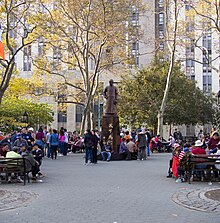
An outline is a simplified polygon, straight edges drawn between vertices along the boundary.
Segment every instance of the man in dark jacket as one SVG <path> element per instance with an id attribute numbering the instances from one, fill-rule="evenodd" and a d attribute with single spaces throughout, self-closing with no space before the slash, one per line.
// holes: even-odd
<path id="1" fill-rule="evenodd" d="M 139 133 L 137 138 L 138 146 L 138 160 L 146 160 L 146 153 L 147 139 L 144 131 L 143 131 Z"/>
<path id="2" fill-rule="evenodd" d="M 98 131 L 93 130 L 92 132 L 93 136 L 93 142 L 94 144 L 92 150 L 92 163 L 97 164 L 97 150 L 99 139 L 97 132 Z"/>
<path id="3" fill-rule="evenodd" d="M 92 133 L 89 128 L 86 132 L 85 136 L 84 134 L 84 138 L 85 152 L 86 152 L 85 157 L 85 165 L 87 165 L 88 163 L 89 158 L 91 163 L 92 161 L 92 149 L 94 145 L 94 138 Z"/>

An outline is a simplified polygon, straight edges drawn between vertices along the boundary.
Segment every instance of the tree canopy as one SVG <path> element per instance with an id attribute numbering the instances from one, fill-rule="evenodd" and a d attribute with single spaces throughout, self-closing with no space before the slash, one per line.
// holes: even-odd
<path id="1" fill-rule="evenodd" d="M 83 105 L 84 109 L 82 125 L 83 130 L 87 119 L 87 127 L 91 128 L 91 121 L 92 103 L 97 90 L 100 74 L 112 69 L 114 64 L 126 63 L 133 58 L 129 53 L 128 47 L 132 44 L 133 39 L 136 38 L 137 28 L 132 25 L 131 20 L 131 13 L 133 8 L 138 11 L 141 5 L 139 0 L 114 0 L 110 1 L 106 0 L 73 0 L 67 1 L 63 0 L 47 2 L 40 0 L 43 17 L 39 14 L 32 18 L 32 23 L 36 25 L 37 29 L 37 35 L 42 44 L 43 48 L 42 54 L 34 60 L 34 64 L 40 73 L 53 75 L 53 79 L 66 86 L 68 90 L 72 89 L 70 95 L 74 95 L 73 90 L 78 97 L 68 97 L 73 103 L 77 103 Z"/>
<path id="2" fill-rule="evenodd" d="M 133 125 L 139 127 L 144 123 L 155 128 L 157 124 L 157 115 L 160 108 L 161 101 L 163 96 L 163 92 L 165 88 L 167 74 L 169 67 L 169 63 L 155 60 L 150 66 L 145 69 L 141 70 L 135 75 L 131 75 L 131 78 L 124 79 L 120 86 L 119 114 L 123 122 L 128 124 L 129 122 Z M 214 101 L 212 97 L 206 95 L 197 87 L 195 83 L 187 78 L 181 70 L 180 65 L 176 63 L 174 66 L 170 90 L 164 116 L 164 124 L 185 124 L 187 125 L 200 123 L 204 124 L 212 121 L 213 115 L 215 111 L 213 107 Z"/>
<path id="3" fill-rule="evenodd" d="M 49 105 L 44 104 L 40 103 L 34 103 L 30 100 L 26 99 L 21 99 L 13 97 L 4 97 L 2 101 L 0 112 L 0 128 L 3 128 L 7 130 L 15 129 L 22 126 L 29 126 L 36 127 L 36 125 L 44 124 L 48 124 L 52 122 L 53 120 L 52 114 L 52 110 Z M 28 115 L 28 120 L 24 120 L 24 117 L 22 117 L 25 111 Z"/>

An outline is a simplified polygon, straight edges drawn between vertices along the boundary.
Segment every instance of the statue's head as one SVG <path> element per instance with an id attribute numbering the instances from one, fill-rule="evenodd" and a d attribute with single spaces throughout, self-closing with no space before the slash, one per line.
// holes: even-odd
<path id="1" fill-rule="evenodd" d="M 112 80 L 114 79 L 110 79 L 109 83 L 111 87 L 112 86 L 113 86 L 114 81 Z"/>

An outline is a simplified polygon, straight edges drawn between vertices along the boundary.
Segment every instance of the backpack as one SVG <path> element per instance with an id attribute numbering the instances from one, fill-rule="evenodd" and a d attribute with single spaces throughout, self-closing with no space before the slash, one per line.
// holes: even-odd
<path id="1" fill-rule="evenodd" d="M 93 141 L 90 139 L 89 138 L 85 144 L 86 147 L 92 147 L 93 145 Z"/>

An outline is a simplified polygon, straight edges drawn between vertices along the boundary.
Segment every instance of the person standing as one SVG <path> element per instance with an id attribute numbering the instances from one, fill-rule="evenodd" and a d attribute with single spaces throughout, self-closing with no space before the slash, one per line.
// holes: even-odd
<path id="1" fill-rule="evenodd" d="M 51 159 L 54 159 L 54 156 L 56 160 L 57 156 L 57 152 L 59 144 L 59 138 L 57 132 L 57 130 L 53 129 L 53 132 L 50 136 L 49 141 L 50 145 L 49 143 L 51 155 Z"/>
<path id="2" fill-rule="evenodd" d="M 59 134 L 59 144 L 60 152 L 59 156 L 63 156 L 65 154 L 65 150 L 64 152 L 65 148 L 64 149 L 65 145 L 65 136 L 64 131 L 61 127 Z"/>
<path id="3" fill-rule="evenodd" d="M 147 140 L 147 156 L 150 156 L 150 143 L 152 136 L 152 135 L 149 129 L 148 128 L 146 132 Z"/>
<path id="4" fill-rule="evenodd" d="M 39 148 L 42 150 L 43 154 L 44 157 L 44 142 L 45 136 L 43 130 L 44 129 L 40 126 L 37 133 L 36 134 L 36 139 L 35 143 L 38 144 Z"/>
<path id="5" fill-rule="evenodd" d="M 67 130 L 68 129 L 64 129 L 64 138 L 65 136 L 64 143 L 64 150 L 63 155 L 66 156 L 68 151 L 68 147 L 69 137 Z"/>
<path id="6" fill-rule="evenodd" d="M 52 130 L 50 127 L 49 130 L 46 136 L 46 145 L 47 151 L 46 152 L 47 158 L 50 158 L 51 153 L 50 148 L 50 135 L 52 134 Z"/>
<path id="7" fill-rule="evenodd" d="M 89 159 L 91 163 L 93 159 L 92 154 L 92 149 L 94 145 L 94 143 L 93 139 L 94 139 L 91 131 L 89 130 L 91 129 L 87 129 L 86 133 L 85 133 L 84 137 L 85 153 L 86 151 L 85 158 L 85 165 L 89 164 L 88 163 L 88 161 Z"/>
<path id="8" fill-rule="evenodd" d="M 92 131 L 93 137 L 94 147 L 93 145 L 92 152 L 92 159 L 93 157 L 92 162 L 92 163 L 97 164 L 97 150 L 99 139 L 97 132 L 98 131 Z"/>
<path id="9" fill-rule="evenodd" d="M 147 141 L 146 136 L 143 130 L 142 132 L 141 132 L 137 135 L 138 149 L 138 160 L 146 160 L 146 151 Z"/>

